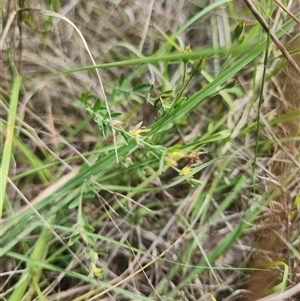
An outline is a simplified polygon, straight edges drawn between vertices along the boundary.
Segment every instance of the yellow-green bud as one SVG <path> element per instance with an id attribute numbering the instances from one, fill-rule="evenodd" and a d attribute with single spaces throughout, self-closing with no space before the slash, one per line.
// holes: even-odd
<path id="1" fill-rule="evenodd" d="M 183 52 L 184 53 L 190 53 L 191 52 L 191 48 L 189 43 L 185 48 Z M 182 61 L 186 64 L 189 60 L 189 58 L 183 58 Z"/>

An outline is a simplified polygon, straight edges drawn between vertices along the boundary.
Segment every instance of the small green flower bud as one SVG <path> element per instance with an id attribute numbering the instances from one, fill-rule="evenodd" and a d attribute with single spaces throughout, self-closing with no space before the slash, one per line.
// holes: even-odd
<path id="1" fill-rule="evenodd" d="M 161 97 L 159 97 L 155 100 L 154 105 L 154 107 L 158 110 L 160 110 L 162 107 L 162 101 Z"/>
<path id="2" fill-rule="evenodd" d="M 191 76 L 195 76 L 201 73 L 202 70 L 204 66 L 205 62 L 205 61 L 204 57 L 199 57 L 201 58 L 196 59 L 193 64 L 194 65 L 192 65 Z"/>
<path id="3" fill-rule="evenodd" d="M 239 20 L 234 31 L 233 39 L 235 40 L 239 40 L 239 39 L 243 33 L 245 25 L 244 20 Z"/>

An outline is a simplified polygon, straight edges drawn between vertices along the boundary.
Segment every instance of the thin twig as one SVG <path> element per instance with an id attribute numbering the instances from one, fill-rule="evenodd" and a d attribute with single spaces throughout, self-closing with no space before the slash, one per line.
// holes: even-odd
<path id="1" fill-rule="evenodd" d="M 4 42 L 8 33 L 10 27 L 16 15 L 16 11 L 12 11 L 14 12 L 11 12 L 8 18 L 4 29 L 0 40 L 0 50 L 4 50 Z"/>
<path id="2" fill-rule="evenodd" d="M 251 1 L 252 0 L 244 0 L 245 3 L 266 32 L 269 33 L 271 38 L 286 59 L 297 73 L 300 77 L 300 69 L 299 67 L 287 50 L 284 46 L 279 40 L 271 31 L 267 23 L 260 14 L 256 8 Z"/>
<path id="3" fill-rule="evenodd" d="M 290 16 L 296 23 L 300 25 L 300 20 L 298 20 L 296 16 L 290 11 L 281 3 L 278 0 L 274 0 L 275 3 Z"/>

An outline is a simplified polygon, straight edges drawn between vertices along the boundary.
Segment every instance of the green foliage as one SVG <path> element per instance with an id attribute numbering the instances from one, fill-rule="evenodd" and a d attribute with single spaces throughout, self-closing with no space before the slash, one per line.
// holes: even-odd
<path id="1" fill-rule="evenodd" d="M 91 94 L 87 93 L 84 92 L 79 100 L 79 101 L 84 107 L 90 115 L 91 114 L 94 118 L 94 120 L 98 126 L 103 135 L 105 139 L 111 134 L 113 128 L 112 127 L 111 121 L 118 119 L 122 114 L 117 112 L 112 112 L 108 113 L 107 108 L 105 105 L 101 104 L 101 100 L 98 98 L 94 98 L 96 97 Z M 86 102 L 91 99 L 95 99 L 95 101 L 93 105 L 87 104 Z"/>
<path id="2" fill-rule="evenodd" d="M 299 109 L 274 117 L 263 113 L 264 86 L 270 82 L 273 74 L 267 67 L 275 52 L 261 28 L 256 24 L 247 25 L 243 20 L 236 22 L 238 16 L 229 0 L 222 0 L 196 11 L 174 32 L 168 34 L 158 26 L 154 26 L 159 39 L 151 54 L 143 55 L 152 39 L 141 52 L 136 45 L 136 37 L 122 36 L 120 41 L 101 56 L 101 65 L 75 67 L 72 60 L 84 61 L 82 47 L 77 49 L 64 60 L 70 65 L 56 65 L 56 59 L 47 70 L 48 63 L 41 64 L 46 71 L 26 77 L 15 77 L 8 102 L 1 94 L 7 112 L 7 123 L 1 120 L 1 129 L 5 134 L 5 143 L 1 160 L 1 182 L 0 213 L 3 217 L 0 254 L 7 260 L 13 260 L 17 271 L 20 265 L 25 267 L 13 281 L 8 279 L 3 297 L 10 301 L 19 300 L 48 299 L 47 287 L 57 275 L 70 278 L 78 286 L 89 283 L 91 290 L 75 298 L 75 301 L 100 298 L 107 293 L 128 300 L 176 300 L 183 294 L 192 300 L 203 297 L 195 288 L 195 279 L 209 279 L 211 285 L 217 288 L 228 278 L 226 273 L 239 272 L 242 279 L 245 266 L 237 267 L 235 261 L 227 270 L 215 261 L 226 256 L 229 248 L 240 243 L 261 213 L 279 193 L 277 185 L 260 185 L 265 163 L 256 164 L 260 158 L 267 157 L 276 143 L 266 129 L 273 126 L 299 120 Z M 197 27 L 221 5 L 231 17 L 224 16 L 224 45 L 218 45 L 219 28 L 212 21 L 209 33 L 214 46 L 199 47 L 196 40 L 190 41 L 192 29 Z M 99 6 L 87 7 L 79 3 L 74 15 L 86 17 L 85 9 L 92 10 L 88 25 L 82 25 L 87 37 L 92 36 L 96 44 L 97 38 L 91 32 L 102 32 L 104 25 L 92 23 L 99 14 L 109 29 L 118 35 L 121 29 L 110 23 Z M 58 88 L 51 101 L 59 100 L 36 114 L 32 113 L 40 104 L 39 90 L 47 89 L 47 84 L 57 80 L 60 86 L 69 87 L 74 80 L 73 89 L 66 97 Z M 283 267 L 282 282 L 272 288 L 272 292 L 285 290 L 290 269 L 283 260 L 277 260 L 262 267 Z M 93 85 L 83 82 L 97 70 L 103 77 L 105 95 L 99 96 Z M 30 99 L 26 113 L 18 119 L 17 109 L 20 91 Z M 133 273 L 145 272 L 148 290 L 138 292 L 137 288 L 146 285 L 144 280 L 133 288 Z M 47 15 L 43 21 L 47 28 L 53 27 L 58 34 L 65 29 Z M 33 14 L 20 15 L 20 24 L 35 29 Z M 11 77 L 17 72 L 11 50 L 7 49 L 8 67 Z M 291 19 L 278 28 L 276 34 L 279 38 L 295 24 Z M 59 11 L 60 1 L 45 1 L 47 10 Z M 289 216 L 291 222 L 295 219 L 299 198 L 298 192 Z M 14 160 L 23 167 L 10 177 L 9 168 Z M 263 79 L 257 85 L 263 51 L 265 55 Z M 286 183 L 298 174 L 294 166 L 286 178 Z M 212 300 L 218 300 L 214 290 L 205 293 Z M 122 10 L 121 5 L 110 11 L 109 17 Z M 291 231 L 293 242 L 297 241 L 299 230 Z M 50 53 L 46 43 L 37 51 Z M 52 293 L 56 299 L 61 288 L 54 287 Z M 50 30 L 41 34 L 44 42 L 50 34 Z M 66 35 L 78 42 L 76 32 Z M 254 96 L 261 92 L 259 108 Z M 291 257 L 295 259 L 297 250 L 290 248 Z M 289 141 L 299 141 L 299 137 L 288 137 Z M 60 41 L 62 59 L 65 45 Z M 103 48 L 93 47 L 93 54 Z M 128 23 L 130 13 L 124 11 Z M 185 45 L 184 40 L 196 46 Z M 67 98 L 72 100 L 66 108 Z M 14 189 L 6 191 L 8 184 Z M 37 184 L 41 192 L 33 189 Z M 35 90 L 27 92 L 33 86 Z"/>

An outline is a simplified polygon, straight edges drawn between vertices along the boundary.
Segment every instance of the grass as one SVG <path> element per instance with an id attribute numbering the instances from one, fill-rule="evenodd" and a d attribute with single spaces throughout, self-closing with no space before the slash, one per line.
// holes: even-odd
<path id="1" fill-rule="evenodd" d="M 272 30 L 267 34 L 244 4 L 224 0 L 208 4 L 180 1 L 175 5 L 171 1 L 162 6 L 155 2 L 152 8 L 134 0 L 131 5 L 106 1 L 101 4 L 80 1 L 74 6 L 52 1 L 40 3 L 43 10 L 32 10 L 25 0 L 17 13 L 19 26 L 8 18 L 7 12 L 14 12 L 3 8 L 2 63 L 6 67 L 1 85 L 1 148 L 1 196 L 0 200 L 1 230 L 0 246 L 1 262 L 0 276 L 1 298 L 5 300 L 76 300 L 255 300 L 273 293 L 288 293 L 299 281 L 298 268 L 300 261 L 297 219 L 299 208 L 299 102 L 296 70 L 286 63 L 283 55 L 271 40 L 275 36 L 285 45 L 294 60 L 299 63 L 297 21 L 278 6 L 267 1 L 257 8 Z M 18 44 L 13 44 L 12 35 L 18 29 Z M 297 300 L 297 291 L 289 300 Z M 150 13 L 150 26 L 146 21 Z"/>
<path id="2" fill-rule="evenodd" d="M 21 77 L 16 77 L 11 95 L 10 105 L 7 125 L 6 142 L 3 151 L 3 155 L 1 163 L 1 172 L 0 177 L 1 175 L 0 185 L 1 189 L 0 202 L 0 215 L 2 216 L 3 207 L 5 195 L 6 186 L 7 184 L 6 179 L 9 171 L 11 154 L 12 150 L 12 146 L 16 116 L 17 106 L 19 93 L 21 82 Z"/>

